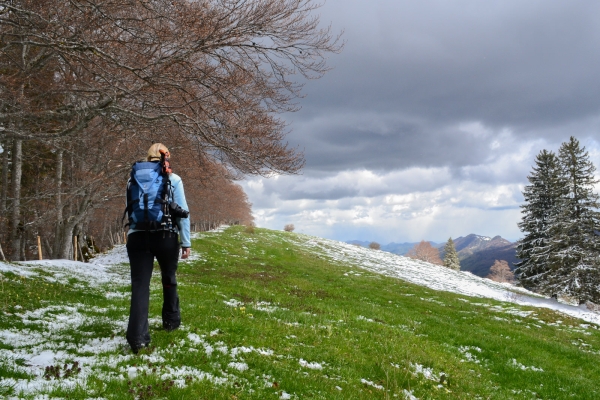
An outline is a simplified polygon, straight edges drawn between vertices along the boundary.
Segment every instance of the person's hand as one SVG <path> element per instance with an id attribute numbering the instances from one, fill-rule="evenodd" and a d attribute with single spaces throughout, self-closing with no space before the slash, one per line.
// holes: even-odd
<path id="1" fill-rule="evenodd" d="M 189 248 L 182 248 L 181 260 L 182 259 L 186 259 L 190 256 L 191 252 L 191 248 L 187 247 Z"/>

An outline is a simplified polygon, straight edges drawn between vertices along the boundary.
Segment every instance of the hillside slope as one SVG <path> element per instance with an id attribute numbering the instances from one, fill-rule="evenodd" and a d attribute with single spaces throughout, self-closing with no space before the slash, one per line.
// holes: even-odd
<path id="1" fill-rule="evenodd" d="M 93 265 L 64 261 L 50 261 L 13 264 L 0 263 L 2 299 L 0 318 L 0 397 L 140 399 L 160 398 L 255 399 L 371 399 L 375 398 L 434 399 L 488 398 L 493 399 L 591 399 L 598 398 L 597 380 L 600 376 L 600 332 L 597 325 L 566 314 L 597 322 L 598 314 L 537 298 L 463 272 L 456 272 L 386 253 L 303 235 L 259 229 L 250 234 L 237 227 L 221 232 L 200 234 L 193 242 L 194 260 L 180 264 L 179 276 L 183 323 L 180 330 L 168 333 L 160 328 L 161 292 L 159 275 L 153 276 L 150 317 L 152 347 L 135 356 L 127 348 L 124 338 L 128 306 L 127 266 L 102 266 L 123 259 L 123 247 Z M 486 297 L 540 305 L 548 308 L 507 303 Z M 563 308 L 561 314 L 549 308 Z"/>
<path id="2" fill-rule="evenodd" d="M 489 275 L 490 267 L 494 264 L 495 260 L 506 260 L 512 269 L 514 263 L 518 261 L 516 257 L 516 243 L 513 243 L 499 236 L 489 237 L 474 234 L 470 234 L 466 236 L 454 239 L 455 247 L 458 253 L 461 264 L 461 270 L 470 272 L 478 276 L 483 277 Z M 381 250 L 400 255 L 406 255 L 417 243 L 396 243 L 392 242 L 381 246 Z M 432 246 L 439 249 L 441 258 L 444 258 L 444 249 L 445 243 L 440 243 L 430 242 Z M 369 242 L 354 240 L 346 243 L 362 245 L 364 247 L 369 247 Z"/>

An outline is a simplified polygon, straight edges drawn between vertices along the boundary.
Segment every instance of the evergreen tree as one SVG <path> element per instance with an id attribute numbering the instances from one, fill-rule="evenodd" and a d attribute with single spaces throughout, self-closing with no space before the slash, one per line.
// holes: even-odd
<path id="1" fill-rule="evenodd" d="M 530 185 L 525 186 L 523 193 L 525 204 L 521 206 L 522 210 L 522 219 L 518 226 L 525 235 L 519 242 L 517 246 L 517 256 L 521 261 L 515 264 L 515 274 L 521 285 L 532 290 L 538 290 L 547 272 L 547 262 L 544 258 L 542 252 L 532 257 L 534 251 L 547 248 L 549 243 L 549 225 L 555 218 L 562 197 L 566 196 L 565 185 L 562 181 L 560 162 L 555 153 L 543 149 L 537 156 L 532 172 L 528 178 Z"/>
<path id="2" fill-rule="evenodd" d="M 460 262 L 458 254 L 455 248 L 454 243 L 451 237 L 450 237 L 447 242 L 444 248 L 444 256 L 443 265 L 448 268 L 459 271 L 460 269 Z"/>
<path id="3" fill-rule="evenodd" d="M 600 277 L 599 273 L 600 239 L 598 235 L 600 230 L 599 196 L 593 192 L 594 185 L 599 182 L 594 177 L 595 168 L 591 161 L 585 147 L 581 147 L 577 139 L 571 137 L 569 141 L 562 144 L 558 156 L 561 169 L 561 180 L 564 185 L 564 192 L 547 229 L 548 243 L 544 246 L 536 247 L 532 253 L 534 263 L 543 262 L 546 266 L 546 271 L 541 274 L 541 292 L 548 294 L 560 294 L 577 298 L 580 303 L 588 301 L 600 302 Z"/>

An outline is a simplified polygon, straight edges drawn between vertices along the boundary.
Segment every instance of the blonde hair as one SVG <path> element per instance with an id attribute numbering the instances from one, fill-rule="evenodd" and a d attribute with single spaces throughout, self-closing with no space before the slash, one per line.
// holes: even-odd
<path id="1" fill-rule="evenodd" d="M 168 148 L 164 145 L 161 143 L 155 143 L 149 148 L 147 156 L 147 161 L 152 161 L 159 160 L 161 159 L 161 155 L 160 150 L 164 150 L 165 152 L 169 152 Z"/>

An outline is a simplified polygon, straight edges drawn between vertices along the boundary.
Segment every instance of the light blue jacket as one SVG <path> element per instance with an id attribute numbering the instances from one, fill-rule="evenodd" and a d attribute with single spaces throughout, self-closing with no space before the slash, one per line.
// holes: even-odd
<path id="1" fill-rule="evenodd" d="M 184 209 L 190 211 L 186 201 L 182 179 L 176 173 L 171 173 L 169 176 L 173 190 L 173 201 Z M 190 217 L 186 218 L 175 218 L 174 220 L 176 228 L 179 232 L 181 245 L 183 247 L 191 247 L 190 232 Z M 138 230 L 130 229 L 128 233 L 129 234 L 140 231 Z"/>

